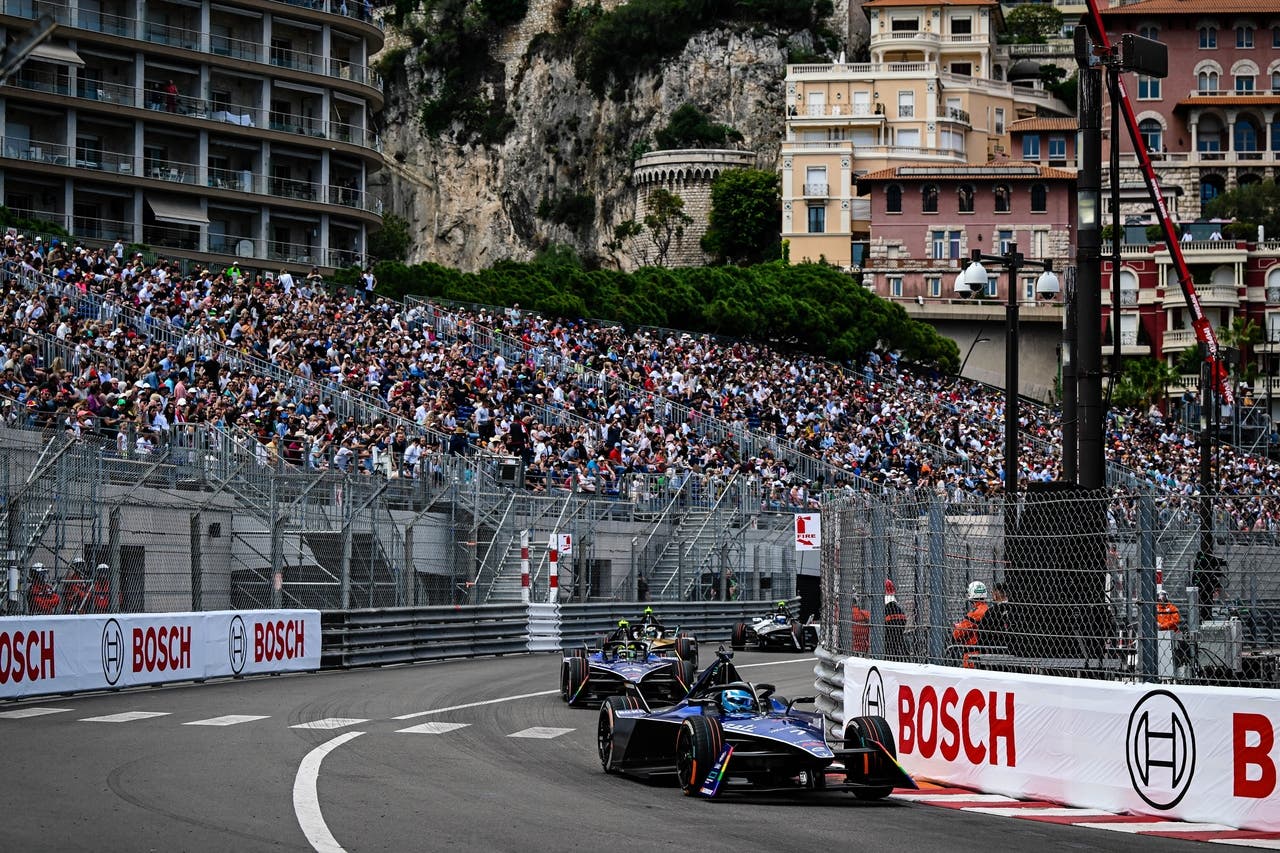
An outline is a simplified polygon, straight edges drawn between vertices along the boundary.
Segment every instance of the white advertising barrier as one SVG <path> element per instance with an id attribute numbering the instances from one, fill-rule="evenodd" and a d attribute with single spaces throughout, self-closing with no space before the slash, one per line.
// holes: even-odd
<path id="1" fill-rule="evenodd" d="M 895 735 L 900 759 L 908 771 L 926 778 L 1010 796 L 1040 798 L 1064 804 L 1266 831 L 1280 831 L 1280 735 L 1280 690 L 1129 684 L 849 658 L 845 660 L 844 719 L 870 714 L 884 715 Z"/>
<path id="2" fill-rule="evenodd" d="M 247 674 L 319 669 L 321 654 L 320 613 L 313 610 L 281 610 L 277 611 L 221 611 L 194 613 L 83 615 L 0 618 L 0 698 L 118 688 L 148 684 Z"/>

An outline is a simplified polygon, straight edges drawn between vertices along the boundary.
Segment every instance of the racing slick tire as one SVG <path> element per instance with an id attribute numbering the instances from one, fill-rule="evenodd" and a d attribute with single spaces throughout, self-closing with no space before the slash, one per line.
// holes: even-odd
<path id="1" fill-rule="evenodd" d="M 564 659 L 564 684 L 563 688 L 565 699 L 571 707 L 577 707 L 583 704 L 583 699 L 580 695 L 588 680 L 588 664 L 585 658 L 572 657 Z"/>
<path id="2" fill-rule="evenodd" d="M 697 676 L 696 664 L 692 661 L 681 658 L 676 660 L 673 667 L 674 683 L 670 698 L 673 703 L 677 703 L 686 697 Z"/>
<path id="3" fill-rule="evenodd" d="M 896 760 L 896 746 L 891 728 L 883 717 L 874 715 L 856 717 L 845 726 L 845 746 L 856 748 L 870 746 L 872 741 L 878 742 Z M 889 796 L 893 790 L 893 785 L 868 787 L 854 790 L 854 795 L 857 799 L 867 801 L 880 800 Z"/>
<path id="4" fill-rule="evenodd" d="M 598 728 L 597 743 L 599 757 L 604 771 L 611 774 L 617 772 L 617 767 L 614 761 L 613 751 L 614 747 L 613 737 L 617 712 L 621 710 L 636 710 L 640 708 L 640 704 L 633 696 L 609 696 L 601 707 Z"/>
<path id="5" fill-rule="evenodd" d="M 565 653 L 565 657 L 576 658 L 586 658 L 588 655 L 588 650 L 584 647 L 575 647 L 568 649 Z"/>
<path id="6" fill-rule="evenodd" d="M 684 633 L 680 633 L 675 638 L 675 642 L 674 647 L 676 656 L 683 660 L 691 662 L 696 668 L 698 661 L 698 648 L 696 640 L 691 636 Z"/>
<path id="7" fill-rule="evenodd" d="M 676 766 L 678 779 L 683 793 L 687 796 L 698 795 L 703 782 L 723 750 L 724 739 L 719 720 L 713 717 L 697 715 L 685 718 L 677 735 L 676 754 Z"/>
<path id="8" fill-rule="evenodd" d="M 741 651 L 745 649 L 746 645 L 746 631 L 747 627 L 745 623 L 739 622 L 733 627 L 730 644 L 733 651 Z"/>

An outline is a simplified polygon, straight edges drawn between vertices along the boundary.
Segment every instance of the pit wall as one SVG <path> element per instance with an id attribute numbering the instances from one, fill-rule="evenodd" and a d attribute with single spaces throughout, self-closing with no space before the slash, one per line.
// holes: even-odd
<path id="1" fill-rule="evenodd" d="M 874 713 L 886 717 L 894 733 L 901 764 L 917 777 L 1020 798 L 1043 799 L 1072 806 L 1265 831 L 1280 831 L 1280 690 L 1123 683 L 981 671 L 853 657 L 843 660 L 843 719 Z"/>

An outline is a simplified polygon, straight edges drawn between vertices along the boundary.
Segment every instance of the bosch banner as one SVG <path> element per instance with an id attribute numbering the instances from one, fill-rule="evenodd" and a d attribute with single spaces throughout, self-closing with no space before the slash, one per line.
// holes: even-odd
<path id="1" fill-rule="evenodd" d="M 1267 831 L 1280 831 L 1280 735 L 1280 691 L 1091 681 L 850 658 L 845 661 L 844 719 L 871 714 L 885 717 L 895 734 L 900 761 L 912 775 L 1020 798 L 1041 798 L 1070 805 Z"/>
<path id="2" fill-rule="evenodd" d="M 118 688 L 139 685 L 245 674 L 319 669 L 320 656 L 320 619 L 318 611 L 265 611 L 27 617 L 0 617 L 0 698 Z"/>

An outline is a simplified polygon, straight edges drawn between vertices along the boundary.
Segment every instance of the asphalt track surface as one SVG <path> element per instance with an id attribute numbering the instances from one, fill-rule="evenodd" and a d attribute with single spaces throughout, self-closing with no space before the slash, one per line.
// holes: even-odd
<path id="1" fill-rule="evenodd" d="M 1201 844 L 987 816 L 897 801 L 862 803 L 843 793 L 705 801 L 683 797 L 677 789 L 603 774 L 595 749 L 596 711 L 567 708 L 558 697 L 559 655 L 532 655 L 235 681 L 0 704 L 4 757 L 0 794 L 4 812 L 0 851 L 264 851 L 325 849 L 324 833 L 346 851 L 564 851 L 571 850 L 822 851 L 1104 851 L 1205 850 Z M 813 661 L 799 656 L 740 652 L 735 661 L 752 681 L 775 683 L 781 696 L 812 695 Z M 299 729 L 291 726 L 330 718 L 365 721 L 330 729 Z M 117 722 L 85 721 L 131 711 L 165 715 Z M 225 715 L 261 717 L 224 725 L 189 725 Z M 296 794 L 307 800 L 307 773 L 313 771 L 314 814 Z M 11 713 L 32 708 L 64 709 L 21 718 Z M 437 733 L 399 733 L 399 729 L 427 724 Z M 509 736 L 539 726 L 544 737 Z"/>

